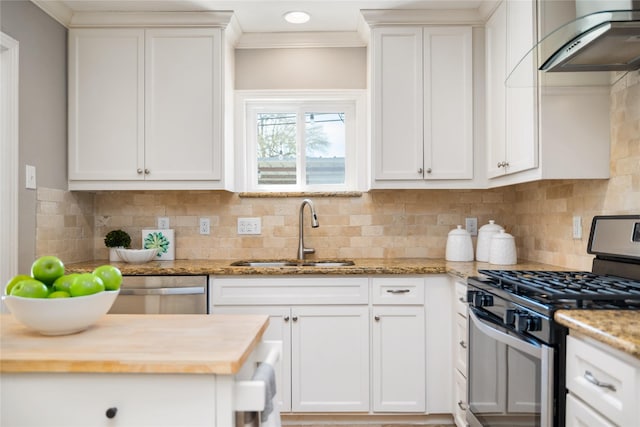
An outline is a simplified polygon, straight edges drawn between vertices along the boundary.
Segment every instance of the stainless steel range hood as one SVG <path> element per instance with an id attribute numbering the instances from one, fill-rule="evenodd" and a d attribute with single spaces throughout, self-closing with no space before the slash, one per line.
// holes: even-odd
<path id="1" fill-rule="evenodd" d="M 640 69 L 640 0 L 576 0 L 576 11 L 579 17 L 558 29 L 543 39 L 537 47 L 540 70 L 548 72 L 607 71 L 628 71 Z"/>

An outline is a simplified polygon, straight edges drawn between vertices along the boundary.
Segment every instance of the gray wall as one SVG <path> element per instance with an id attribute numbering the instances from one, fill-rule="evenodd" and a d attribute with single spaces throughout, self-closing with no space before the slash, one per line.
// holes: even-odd
<path id="1" fill-rule="evenodd" d="M 237 49 L 235 53 L 235 89 L 241 90 L 324 89 L 367 89 L 367 53 L 366 48 L 352 47 L 350 48 L 298 48 L 284 49 L 280 48 L 270 49 Z"/>
<path id="2" fill-rule="evenodd" d="M 1 30 L 19 42 L 19 249 L 19 271 L 28 272 L 35 255 L 36 237 L 36 190 L 25 190 L 25 164 L 36 166 L 37 187 L 67 189 L 67 81 L 66 74 L 67 30 L 30 1 L 11 1 L 1 0 L 0 5 Z"/>

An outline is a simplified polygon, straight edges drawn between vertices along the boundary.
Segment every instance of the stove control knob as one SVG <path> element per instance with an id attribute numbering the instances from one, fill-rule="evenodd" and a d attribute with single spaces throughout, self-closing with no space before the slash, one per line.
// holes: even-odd
<path id="1" fill-rule="evenodd" d="M 514 316 L 515 320 L 515 325 L 516 331 L 520 332 L 537 331 L 541 330 L 541 322 L 539 318 L 525 313 L 518 313 L 516 312 Z"/>
<path id="2" fill-rule="evenodd" d="M 514 325 L 515 321 L 515 317 L 516 311 L 515 309 L 507 309 L 504 314 L 503 317 L 503 321 L 505 325 Z"/>
<path id="3" fill-rule="evenodd" d="M 481 293 L 476 293 L 473 297 L 473 301 L 472 303 L 474 307 L 486 307 L 493 306 L 493 297 L 494 296 Z"/>

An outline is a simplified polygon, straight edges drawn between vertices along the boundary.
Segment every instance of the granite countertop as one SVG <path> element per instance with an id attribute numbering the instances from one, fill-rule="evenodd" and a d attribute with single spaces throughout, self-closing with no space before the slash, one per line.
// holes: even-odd
<path id="1" fill-rule="evenodd" d="M 560 310 L 555 313 L 555 320 L 559 323 L 567 327 L 572 331 L 576 331 L 640 359 L 640 311 L 620 310 Z"/>
<path id="2" fill-rule="evenodd" d="M 498 265 L 476 262 L 449 262 L 442 259 L 404 258 L 402 259 L 355 259 L 355 266 L 329 267 L 297 266 L 275 267 L 245 267 L 231 266 L 231 263 L 238 260 L 193 260 L 153 261 L 142 264 L 129 264 L 122 262 L 110 262 L 106 260 L 100 260 L 83 262 L 65 265 L 67 273 L 82 272 L 90 272 L 97 266 L 108 263 L 118 267 L 124 275 L 279 275 L 298 275 L 302 274 L 323 275 L 362 275 L 397 274 L 401 275 L 414 274 L 451 274 L 462 279 L 478 274 L 478 269 L 510 269 L 533 270 L 567 270 L 557 266 L 523 261 L 515 265 Z"/>
<path id="3" fill-rule="evenodd" d="M 61 336 L 44 336 L 29 330 L 20 324 L 9 314 L 0 315 L 0 372 L 92 372 L 115 373 L 180 373 L 229 375 L 237 373 L 261 340 L 268 323 L 268 316 L 264 315 L 116 315 L 104 316 L 88 329 L 80 333 Z"/>

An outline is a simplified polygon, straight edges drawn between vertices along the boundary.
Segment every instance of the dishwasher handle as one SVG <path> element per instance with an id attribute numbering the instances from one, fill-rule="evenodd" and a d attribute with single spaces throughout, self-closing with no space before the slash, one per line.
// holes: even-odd
<path id="1" fill-rule="evenodd" d="M 120 288 L 120 295 L 146 296 L 147 295 L 190 295 L 205 294 L 205 287 L 179 287 L 157 288 L 126 288 L 128 289 Z"/>

